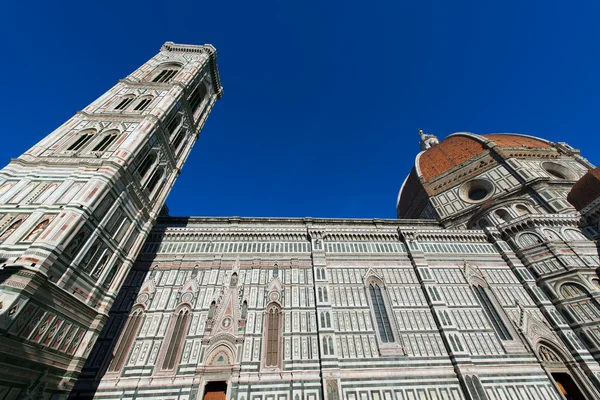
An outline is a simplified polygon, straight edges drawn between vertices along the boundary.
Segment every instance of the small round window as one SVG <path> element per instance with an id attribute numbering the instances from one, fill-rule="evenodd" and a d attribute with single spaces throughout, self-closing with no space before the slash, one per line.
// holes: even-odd
<path id="1" fill-rule="evenodd" d="M 477 203 L 485 200 L 489 198 L 493 193 L 494 188 L 491 182 L 487 180 L 481 179 L 476 179 L 463 184 L 459 192 L 462 199 L 468 202 L 473 203 Z"/>
<path id="2" fill-rule="evenodd" d="M 469 200 L 470 199 L 474 201 L 478 201 L 482 200 L 488 195 L 488 191 L 484 188 L 472 188 L 468 193 Z"/>

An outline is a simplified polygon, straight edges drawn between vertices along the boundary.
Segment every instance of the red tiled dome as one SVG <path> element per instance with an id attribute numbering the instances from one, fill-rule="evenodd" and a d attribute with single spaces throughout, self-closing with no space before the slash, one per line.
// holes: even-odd
<path id="1" fill-rule="evenodd" d="M 485 135 L 480 135 L 488 139 L 494 141 L 498 145 L 502 147 L 521 147 L 525 146 L 531 148 L 553 148 L 550 144 L 540 139 L 535 138 L 521 135 L 509 134 L 487 134 Z"/>
<path id="2" fill-rule="evenodd" d="M 492 134 L 480 135 L 469 133 L 455 133 L 417 156 L 415 167 L 407 178 L 399 194 L 397 205 L 398 216 L 403 217 L 407 214 L 418 193 L 427 187 L 426 183 L 436 178 L 458 166 L 482 154 L 495 145 L 502 148 L 552 149 L 552 144 L 542 139 L 518 134 Z"/>
<path id="3" fill-rule="evenodd" d="M 501 147 L 552 148 L 549 143 L 537 138 L 514 134 L 497 134 L 477 135 L 455 134 L 445 139 L 435 146 L 422 153 L 418 160 L 419 168 L 424 181 L 429 181 L 439 176 L 464 162 L 469 160 L 484 152 L 486 148 L 484 144 L 489 139 Z"/>
<path id="4" fill-rule="evenodd" d="M 425 181 L 429 181 L 446 172 L 456 166 L 484 152 L 485 148 L 482 143 L 469 136 L 452 136 L 442 141 L 437 145 L 427 150 L 419 157 L 418 161 L 421 174 Z"/>

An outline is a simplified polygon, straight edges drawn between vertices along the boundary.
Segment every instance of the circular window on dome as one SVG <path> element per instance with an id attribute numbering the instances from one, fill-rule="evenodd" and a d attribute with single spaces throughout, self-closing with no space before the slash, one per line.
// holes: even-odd
<path id="1" fill-rule="evenodd" d="M 494 188 L 493 184 L 489 181 L 484 179 L 476 179 L 466 183 L 460 188 L 459 192 L 462 199 L 468 202 L 472 203 L 476 203 L 481 202 L 489 198 L 493 193 Z"/>
<path id="2" fill-rule="evenodd" d="M 560 164 L 553 162 L 542 162 L 542 168 L 552 177 L 556 179 L 567 180 L 576 180 L 579 178 L 571 170 L 564 166 Z"/>

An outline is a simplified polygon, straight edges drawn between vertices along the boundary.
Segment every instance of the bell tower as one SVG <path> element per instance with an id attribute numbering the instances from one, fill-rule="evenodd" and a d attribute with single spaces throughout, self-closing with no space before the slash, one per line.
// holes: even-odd
<path id="1" fill-rule="evenodd" d="M 214 104 L 223 94 L 216 61 L 216 50 L 212 45 L 194 46 L 166 42 L 159 53 L 23 154 L 0 171 L 0 368 L 7 372 L 0 375 L 0 398 L 41 398 L 51 393 L 58 399 L 68 394 L 108 316 L 108 312 L 138 252 L 160 211 Z"/>

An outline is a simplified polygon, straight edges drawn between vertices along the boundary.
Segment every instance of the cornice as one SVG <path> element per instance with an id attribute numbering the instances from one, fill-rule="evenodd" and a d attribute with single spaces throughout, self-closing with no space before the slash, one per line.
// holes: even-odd
<path id="1" fill-rule="evenodd" d="M 485 232 L 478 230 L 426 230 L 408 229 L 410 230 L 399 229 L 400 234 L 406 241 L 407 239 L 414 240 L 418 240 L 422 242 L 436 242 L 459 243 L 463 242 L 474 243 L 489 243 L 488 236 Z"/>
<path id="2" fill-rule="evenodd" d="M 431 220 L 407 219 L 393 219 L 327 218 L 313 218 L 309 217 L 301 218 L 271 217 L 181 217 L 168 216 L 159 218 L 155 229 L 173 229 L 177 228 L 186 230 L 201 229 L 205 231 L 209 229 L 242 229 L 246 227 L 252 229 L 260 229 L 261 225 L 269 227 L 264 229 L 272 230 L 274 225 L 282 229 L 288 229 L 292 227 L 327 232 L 341 232 L 346 229 L 354 233 L 356 229 L 364 229 L 374 232 L 381 230 L 390 229 L 418 227 L 426 227 L 430 229 L 444 229 L 437 221 Z"/>

